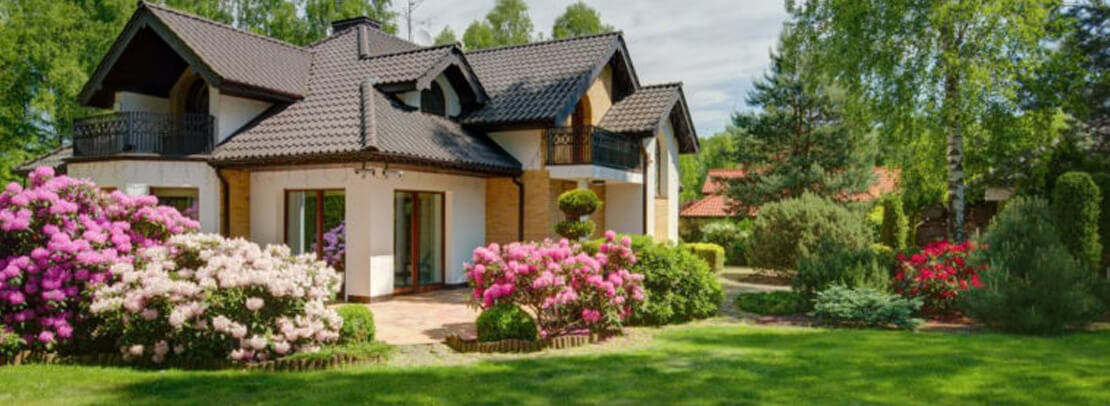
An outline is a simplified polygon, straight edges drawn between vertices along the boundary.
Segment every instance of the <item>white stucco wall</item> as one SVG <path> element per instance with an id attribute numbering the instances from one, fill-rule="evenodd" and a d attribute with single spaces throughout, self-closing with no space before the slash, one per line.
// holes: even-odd
<path id="1" fill-rule="evenodd" d="M 216 142 L 219 143 L 226 139 L 249 122 L 267 110 L 272 104 L 267 102 L 221 94 L 216 89 L 215 91 L 218 97 L 214 99 L 217 107 L 214 110 L 210 105 L 210 109 L 215 111 L 216 123 L 218 128 Z"/>
<path id="2" fill-rule="evenodd" d="M 505 131 L 501 132 L 491 132 L 488 135 L 503 148 L 517 159 L 522 165 L 522 169 L 527 170 L 531 170 L 542 169 L 545 164 L 546 157 L 543 156 L 543 130 L 530 129 L 530 130 Z"/>
<path id="3" fill-rule="evenodd" d="M 651 158 L 649 162 L 645 176 L 649 202 L 654 202 L 657 196 L 656 190 L 657 174 L 656 165 L 663 164 L 668 166 L 665 172 L 667 178 L 663 180 L 666 191 L 666 195 L 669 199 L 668 204 L 667 238 L 678 241 L 679 190 L 680 182 L 678 159 L 679 154 L 677 141 L 674 137 L 673 127 L 668 119 L 654 137 L 645 140 L 643 145 Z M 649 204 L 647 210 L 647 233 L 655 231 L 655 204 Z M 662 140 L 664 148 L 662 162 L 657 162 L 655 155 L 656 148 L 655 143 Z"/>
<path id="4" fill-rule="evenodd" d="M 170 102 L 168 98 L 164 98 L 131 92 L 121 92 L 115 92 L 115 99 L 114 110 L 121 112 L 144 112 L 167 113 L 170 109 Z"/>
<path id="5" fill-rule="evenodd" d="M 441 74 L 435 80 L 440 86 L 444 93 L 446 104 L 446 112 L 449 117 L 455 117 L 461 114 L 461 103 L 458 94 L 449 81 L 446 76 Z M 412 107 L 420 109 L 421 105 L 420 91 L 410 91 L 396 95 L 402 102 Z"/>
<path id="6" fill-rule="evenodd" d="M 630 183 L 607 183 L 605 189 L 604 204 L 605 216 L 605 227 L 620 233 L 643 234 L 643 200 L 642 189 L 643 185 Z"/>
<path id="7" fill-rule="evenodd" d="M 445 283 L 450 284 L 465 283 L 463 263 L 470 260 L 472 249 L 485 243 L 485 180 L 481 178 L 408 171 L 400 178 L 386 178 L 354 174 L 354 167 L 336 166 L 327 168 L 251 172 L 251 240 L 265 244 L 278 244 L 284 242 L 284 192 L 289 189 L 341 189 L 345 191 L 347 235 L 346 279 L 348 294 L 364 296 L 379 296 L 392 293 L 394 265 L 394 190 L 404 190 L 444 192 L 445 202 Z"/>
<path id="8" fill-rule="evenodd" d="M 69 163 L 67 167 L 68 174 L 73 177 L 90 179 L 101 187 L 113 187 L 122 192 L 134 195 L 148 194 L 151 187 L 197 188 L 198 212 L 202 232 L 219 233 L 219 198 L 220 182 L 215 172 L 206 162 L 188 161 L 163 161 L 117 160 L 115 161 L 79 162 Z"/>

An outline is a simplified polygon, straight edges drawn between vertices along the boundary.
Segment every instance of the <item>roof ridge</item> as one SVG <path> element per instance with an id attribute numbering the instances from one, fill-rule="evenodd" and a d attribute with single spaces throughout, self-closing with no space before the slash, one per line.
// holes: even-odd
<path id="1" fill-rule="evenodd" d="M 670 82 L 660 83 L 649 85 L 641 85 L 641 89 L 655 88 L 678 87 L 682 87 L 685 83 L 681 81 L 677 81 L 675 82 Z"/>
<path id="2" fill-rule="evenodd" d="M 539 46 L 573 41 L 591 39 L 607 36 L 613 36 L 622 37 L 624 32 L 619 30 L 610 32 L 573 37 L 526 43 L 522 44 L 510 45 L 482 49 L 464 52 L 470 54 L 484 53 L 509 49 L 520 48 L 535 46 Z"/>
<path id="3" fill-rule="evenodd" d="M 373 59 L 381 57 L 386 57 L 402 55 L 422 52 L 427 51 L 437 50 L 443 48 L 451 48 L 457 46 L 453 44 L 446 44 L 444 45 L 438 45 L 434 46 L 422 47 L 417 49 L 381 54 L 374 55 L 369 59 Z"/>
<path id="4" fill-rule="evenodd" d="M 296 50 L 306 52 L 311 52 L 307 48 L 296 45 L 271 37 L 259 34 L 200 16 L 165 6 L 149 2 L 145 0 L 139 0 L 140 5 L 175 14 L 184 17 L 199 21 L 210 25 L 250 36 L 290 48 Z"/>

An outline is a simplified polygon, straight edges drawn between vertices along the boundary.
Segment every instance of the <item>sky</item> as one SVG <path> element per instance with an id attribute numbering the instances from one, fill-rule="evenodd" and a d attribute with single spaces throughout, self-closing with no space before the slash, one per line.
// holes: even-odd
<path id="1" fill-rule="evenodd" d="M 769 63 L 769 54 L 775 43 L 786 14 L 783 0 L 584 0 L 598 11 L 603 22 L 623 31 L 636 70 L 642 84 L 682 81 L 698 135 L 706 138 L 723 129 L 733 111 L 747 108 L 744 99 L 754 80 L 762 76 Z M 446 25 L 450 26 L 461 39 L 462 33 L 473 20 L 483 18 L 493 6 L 495 0 L 424 0 L 413 14 L 413 31 L 425 30 L 433 37 Z M 549 38 L 553 22 L 574 0 L 526 0 L 535 31 Z M 406 36 L 406 25 L 402 14 L 398 32 Z M 408 0 L 394 0 L 394 7 L 403 8 Z"/>

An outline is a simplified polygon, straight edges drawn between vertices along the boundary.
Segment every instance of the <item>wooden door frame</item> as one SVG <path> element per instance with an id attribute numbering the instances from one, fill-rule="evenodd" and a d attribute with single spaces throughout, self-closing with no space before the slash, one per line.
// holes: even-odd
<path id="1" fill-rule="evenodd" d="M 442 191 L 435 191 L 404 189 L 394 189 L 394 239 L 398 238 L 396 218 L 398 214 L 396 207 L 396 198 L 398 193 L 410 193 L 413 197 L 413 209 L 410 217 L 409 234 L 409 255 L 412 259 L 409 272 L 410 278 L 410 286 L 398 288 L 394 280 L 393 294 L 416 293 L 441 289 L 446 286 L 446 264 L 447 256 L 445 248 L 447 223 L 446 212 L 446 193 Z M 442 215 L 440 235 L 440 253 L 441 257 L 440 266 L 440 282 L 426 285 L 419 283 L 419 247 L 420 229 L 419 218 L 420 210 L 416 197 L 420 194 L 426 194 L 441 195 L 439 211 Z M 395 262 L 398 253 L 394 252 Z M 396 267 L 393 272 L 396 278 Z M 396 248 L 396 240 L 393 244 Z"/>

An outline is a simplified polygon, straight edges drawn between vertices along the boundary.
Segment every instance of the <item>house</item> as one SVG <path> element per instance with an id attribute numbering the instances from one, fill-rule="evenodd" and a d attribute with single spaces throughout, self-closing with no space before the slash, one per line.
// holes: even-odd
<path id="1" fill-rule="evenodd" d="M 553 237 L 553 225 L 562 219 L 555 202 L 561 191 L 590 187 L 604 200 L 604 208 L 593 216 L 600 228 L 677 240 L 678 204 L 678 154 L 697 152 L 698 142 L 680 84 L 641 85 L 620 32 L 467 52 L 456 45 L 422 47 L 381 32 L 379 22 L 363 17 L 333 22 L 331 36 L 303 48 L 142 1 L 80 94 L 80 103 L 112 112 L 74 121 L 73 143 L 25 165 L 24 170 L 43 163 L 129 194 L 154 194 L 163 202 L 196 214 L 202 229 L 265 244 L 286 243 L 296 252 L 315 252 L 345 272 L 345 297 L 354 301 L 465 283 L 462 264 L 470 259 L 472 249 L 482 244 Z"/>
<path id="2" fill-rule="evenodd" d="M 703 197 L 684 206 L 681 210 L 680 217 L 684 220 L 698 220 L 730 218 L 743 214 L 753 217 L 756 213 L 757 207 L 747 207 L 734 201 L 727 196 L 727 188 L 731 180 L 741 179 L 747 176 L 746 170 L 740 169 L 714 168 L 708 170 L 701 192 Z M 898 171 L 876 166 L 873 170 L 875 181 L 866 193 L 858 193 L 850 198 L 855 201 L 867 201 L 876 199 L 882 195 L 896 191 L 899 175 Z M 747 213 L 739 213 L 746 209 Z"/>

